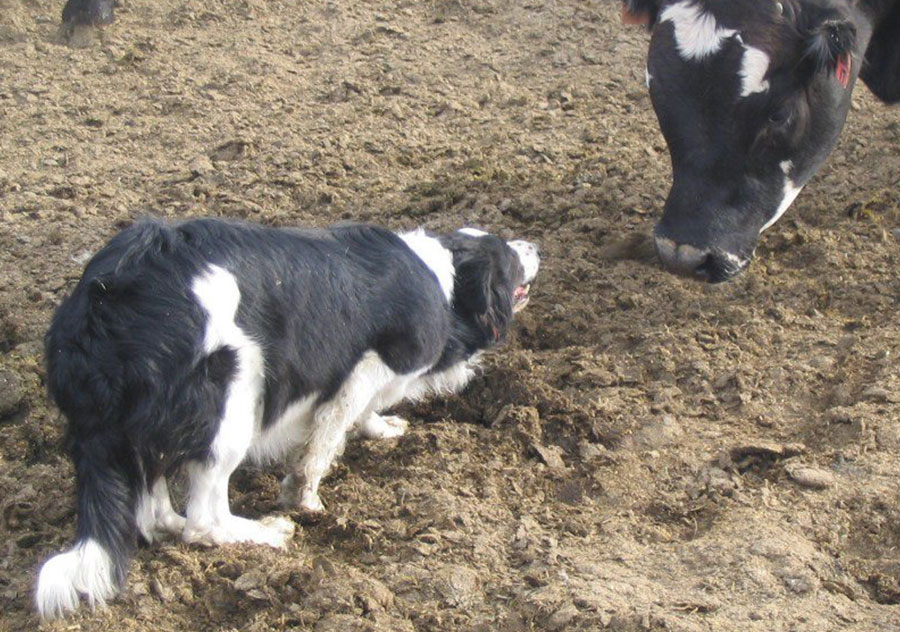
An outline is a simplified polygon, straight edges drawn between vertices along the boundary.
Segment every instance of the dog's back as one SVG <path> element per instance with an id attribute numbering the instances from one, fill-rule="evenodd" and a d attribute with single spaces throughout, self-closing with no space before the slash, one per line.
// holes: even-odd
<path id="1" fill-rule="evenodd" d="M 121 586 L 140 525 L 136 513 L 155 482 L 185 462 L 209 460 L 231 388 L 247 361 L 238 345 L 207 340 L 218 311 L 231 311 L 227 321 L 260 356 L 262 426 L 279 417 L 289 405 L 311 392 L 324 401 L 332 395 L 365 351 L 374 350 L 399 374 L 437 360 L 449 329 L 449 309 L 434 276 L 395 234 L 372 226 L 349 226 L 323 231 L 280 230 L 220 220 L 197 220 L 171 225 L 156 221 L 141 222 L 119 233 L 91 260 L 75 290 L 58 308 L 45 340 L 48 391 L 68 420 L 68 441 L 77 476 L 77 519 L 75 548 L 48 561 L 40 572 L 36 597 L 40 613 L 51 616 L 76 608 L 80 592 L 93 604 L 110 599 Z"/>
<path id="2" fill-rule="evenodd" d="M 40 572 L 35 599 L 41 616 L 52 617 L 77 608 L 80 594 L 96 605 L 112 597 L 121 586 L 138 533 L 150 542 L 160 535 L 178 535 L 186 542 L 216 545 L 240 542 L 285 546 L 294 530 L 293 521 L 276 517 L 252 520 L 233 515 L 228 504 L 228 477 L 248 454 L 259 461 L 276 457 L 300 443 L 304 449 L 282 486 L 286 498 L 311 512 L 324 509 L 317 488 L 354 427 L 366 438 L 395 438 L 405 432 L 406 420 L 379 414 L 401 401 L 461 389 L 472 375 L 471 360 L 501 339 L 514 312 L 527 301 L 528 287 L 538 269 L 537 247 L 524 241 L 507 242 L 471 229 L 439 238 L 418 230 L 398 235 L 377 227 L 356 225 L 313 231 L 267 228 L 257 225 L 206 219 L 173 224 L 143 222 L 121 232 L 91 260 L 74 291 L 57 310 L 45 341 L 49 392 L 67 418 L 69 447 L 76 471 L 77 513 L 75 547 L 46 561 Z M 183 464 L 189 482 L 184 517 L 172 508 L 166 479 Z"/>

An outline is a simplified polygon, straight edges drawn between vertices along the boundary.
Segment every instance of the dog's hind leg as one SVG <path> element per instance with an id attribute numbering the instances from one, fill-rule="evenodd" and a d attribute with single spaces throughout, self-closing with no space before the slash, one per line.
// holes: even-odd
<path id="1" fill-rule="evenodd" d="M 211 467 L 204 463 L 194 462 L 187 467 L 191 488 L 187 511 L 187 521 L 182 536 L 185 542 L 206 545 L 219 545 L 242 542 L 248 542 L 267 545 L 278 548 L 286 546 L 294 531 L 294 523 L 288 518 L 273 516 L 256 521 L 232 515 L 228 503 L 228 482 L 230 471 L 226 473 L 227 467 L 217 464 Z"/>
<path id="2" fill-rule="evenodd" d="M 215 545 L 237 542 L 252 542 L 278 547 L 284 546 L 293 533 L 294 524 L 287 518 L 273 518 L 266 521 L 253 521 L 231 515 L 228 499 L 228 482 L 231 475 L 245 457 L 259 430 L 265 384 L 265 367 L 262 349 L 236 324 L 235 319 L 241 296 L 236 280 L 232 274 L 220 267 L 210 266 L 208 272 L 196 278 L 191 289 L 208 315 L 204 344 L 211 375 L 225 375 L 228 379 L 223 393 L 225 405 L 211 404 L 216 411 L 204 410 L 198 414 L 209 415 L 220 414 L 218 425 L 206 458 L 188 463 L 189 492 L 186 510 L 186 522 L 182 535 L 184 541 Z M 190 398 L 203 400 L 202 387 L 196 397 Z"/>
<path id="3" fill-rule="evenodd" d="M 279 547 L 284 547 L 294 531 L 293 522 L 285 518 L 272 518 L 262 521 L 250 520 L 231 515 L 228 498 L 228 483 L 231 475 L 245 457 L 257 431 L 263 388 L 263 363 L 261 349 L 249 341 L 237 351 L 237 367 L 235 375 L 229 386 L 223 413 L 207 459 L 190 462 L 187 467 L 190 488 L 186 511 L 186 522 L 182 535 L 185 542 L 217 545 L 240 542 L 250 542 Z"/>
<path id="4" fill-rule="evenodd" d="M 327 472 L 336 456 L 341 453 L 348 433 L 360 419 L 367 419 L 376 406 L 376 396 L 389 384 L 397 379 L 397 375 L 372 351 L 364 355 L 334 396 L 319 407 L 314 416 L 313 428 L 302 458 L 282 484 L 282 499 L 289 499 L 299 480 L 303 481 L 299 502 L 300 508 L 315 512 L 323 511 L 324 507 L 318 495 L 318 487 L 322 478 Z"/>
<path id="5" fill-rule="evenodd" d="M 150 543 L 159 538 L 168 535 L 180 535 L 185 527 L 185 518 L 177 513 L 172 506 L 166 479 L 160 475 L 149 491 L 144 489 L 139 497 L 136 515 L 137 524 L 142 536 Z"/>

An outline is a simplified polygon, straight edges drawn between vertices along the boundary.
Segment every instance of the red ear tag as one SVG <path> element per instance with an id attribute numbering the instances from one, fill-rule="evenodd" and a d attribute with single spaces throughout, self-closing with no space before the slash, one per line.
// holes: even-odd
<path id="1" fill-rule="evenodd" d="M 849 53 L 839 57 L 835 71 L 835 76 L 842 86 L 846 89 L 849 84 L 851 73 L 851 69 L 852 59 Z"/>

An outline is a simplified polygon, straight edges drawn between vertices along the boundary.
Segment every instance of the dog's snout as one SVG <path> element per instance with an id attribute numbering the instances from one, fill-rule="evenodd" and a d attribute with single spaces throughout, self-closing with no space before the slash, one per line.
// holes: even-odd
<path id="1" fill-rule="evenodd" d="M 535 277 L 538 271 L 540 263 L 540 255 L 539 248 L 536 244 L 522 240 L 517 240 L 508 242 L 509 247 L 515 251 L 523 268 L 525 277 L 525 282 L 530 283 Z"/>

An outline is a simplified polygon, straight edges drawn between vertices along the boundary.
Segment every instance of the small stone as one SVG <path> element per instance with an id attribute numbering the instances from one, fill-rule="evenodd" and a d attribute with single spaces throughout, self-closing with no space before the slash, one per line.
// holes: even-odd
<path id="1" fill-rule="evenodd" d="M 0 369 L 0 420 L 7 418 L 21 410 L 24 404 L 25 394 L 21 379 L 15 373 Z"/>
<path id="2" fill-rule="evenodd" d="M 830 369 L 834 366 L 835 362 L 833 358 L 826 356 L 815 356 L 809 360 L 809 365 L 815 369 L 821 371 L 826 371 Z"/>
<path id="3" fill-rule="evenodd" d="M 358 588 L 357 599 L 362 603 L 363 607 L 366 612 L 374 612 L 380 610 L 388 610 L 393 607 L 395 597 L 389 588 L 383 583 L 377 580 L 368 577 Z"/>
<path id="4" fill-rule="evenodd" d="M 547 625 L 548 629 L 553 630 L 566 630 L 572 622 L 578 615 L 578 610 L 574 604 L 570 602 L 561 607 L 548 618 Z"/>
<path id="5" fill-rule="evenodd" d="M 199 155 L 192 160 L 189 165 L 189 170 L 193 176 L 198 177 L 206 175 L 214 171 L 214 167 L 210 158 L 206 155 Z"/>
<path id="6" fill-rule="evenodd" d="M 757 457 L 766 458 L 774 460 L 780 458 L 787 458 L 805 453 L 806 449 L 805 445 L 797 443 L 795 444 L 780 444 L 772 442 L 762 441 L 735 447 L 730 450 L 731 461 L 738 462 L 748 457 Z"/>
<path id="7" fill-rule="evenodd" d="M 256 571 L 250 571 L 237 578 L 234 582 L 234 589 L 244 592 L 249 592 L 250 590 L 258 588 L 266 584 L 266 577 L 263 573 Z"/>
<path id="8" fill-rule="evenodd" d="M 826 470 L 800 464 L 788 464 L 785 469 L 789 477 L 799 485 L 813 489 L 824 489 L 835 485 L 835 478 L 833 474 Z"/>
<path id="9" fill-rule="evenodd" d="M 864 390 L 861 395 L 864 400 L 880 403 L 884 403 L 893 401 L 891 392 L 884 388 L 876 386 L 872 386 Z"/>
<path id="10" fill-rule="evenodd" d="M 456 565 L 449 565 L 435 573 L 434 586 L 447 605 L 457 607 L 461 606 L 468 607 L 481 598 L 480 584 L 478 575 L 472 568 Z"/>
<path id="11" fill-rule="evenodd" d="M 164 584 L 157 578 L 152 578 L 150 587 L 153 594 L 162 602 L 172 602 L 175 598 L 175 594 L 171 587 Z"/>
<path id="12" fill-rule="evenodd" d="M 542 462 L 552 469 L 564 469 L 566 466 L 561 456 L 564 452 L 562 448 L 558 446 L 544 446 L 535 442 L 532 446 L 534 451 Z"/>
<path id="13" fill-rule="evenodd" d="M 788 589 L 797 594 L 805 594 L 811 592 L 813 589 L 813 583 L 809 578 L 801 576 L 784 576 L 783 580 Z"/>

